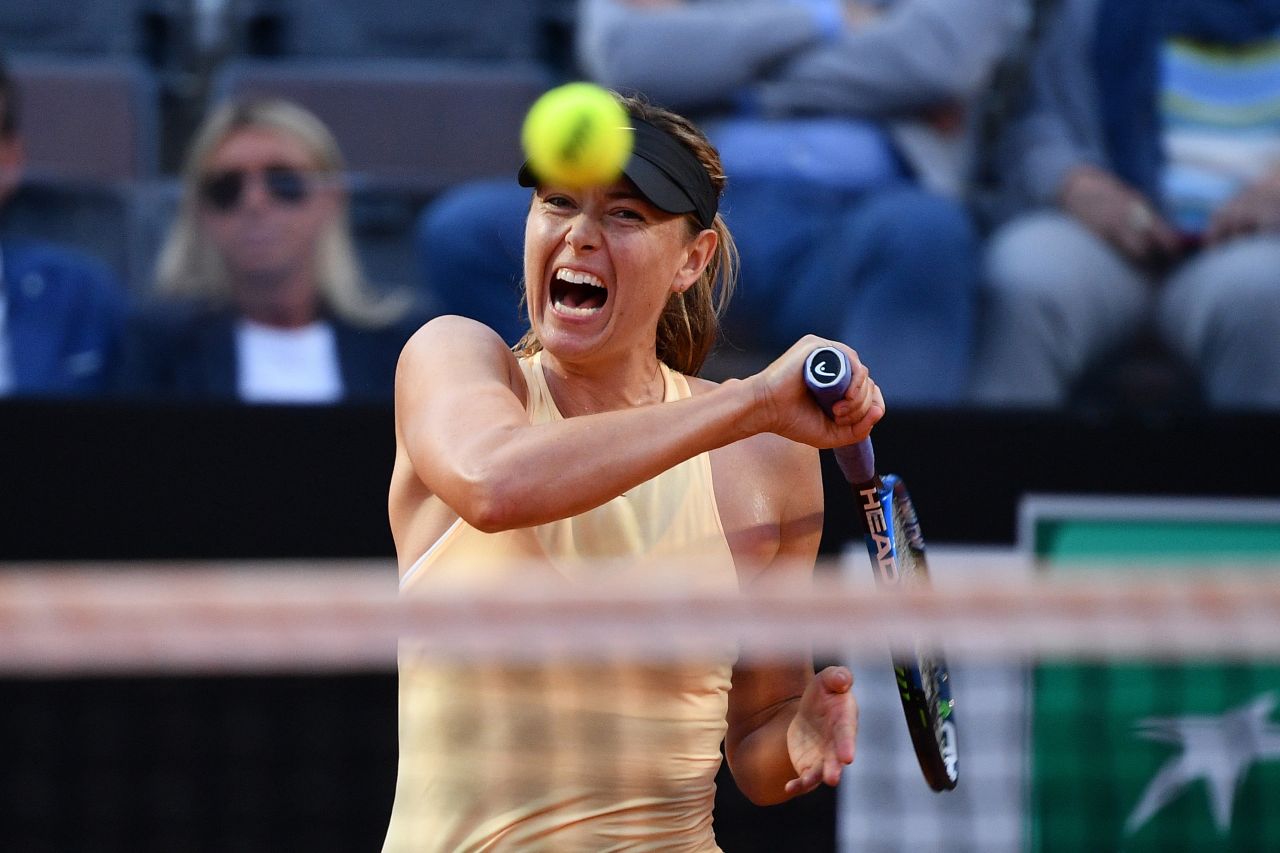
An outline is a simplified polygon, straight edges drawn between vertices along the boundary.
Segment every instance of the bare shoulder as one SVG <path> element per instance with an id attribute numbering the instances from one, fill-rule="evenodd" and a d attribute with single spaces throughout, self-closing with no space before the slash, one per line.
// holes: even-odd
<path id="1" fill-rule="evenodd" d="M 497 333 L 484 324 L 472 319 L 456 315 L 442 315 L 433 318 L 418 328 L 406 343 L 402 353 L 402 359 L 419 359 L 435 353 L 443 353 L 498 349 L 510 353 L 505 344 Z"/>
<path id="2" fill-rule="evenodd" d="M 396 386 L 434 384 L 440 377 L 450 382 L 465 380 L 469 377 L 502 376 L 513 389 L 524 395 L 524 380 L 514 355 L 499 335 L 489 327 L 472 319 L 455 315 L 442 315 L 429 320 L 412 335 L 402 350 L 397 368 Z"/>

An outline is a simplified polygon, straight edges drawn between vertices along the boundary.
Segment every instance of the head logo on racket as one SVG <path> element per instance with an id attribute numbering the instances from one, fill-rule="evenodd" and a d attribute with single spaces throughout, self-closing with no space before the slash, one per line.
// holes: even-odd
<path id="1" fill-rule="evenodd" d="M 842 384 L 846 386 L 850 375 L 850 366 L 847 358 L 842 358 L 842 353 L 830 347 L 821 347 L 814 350 L 806 361 L 805 369 L 810 381 L 810 387 L 827 388 L 834 388 Z"/>

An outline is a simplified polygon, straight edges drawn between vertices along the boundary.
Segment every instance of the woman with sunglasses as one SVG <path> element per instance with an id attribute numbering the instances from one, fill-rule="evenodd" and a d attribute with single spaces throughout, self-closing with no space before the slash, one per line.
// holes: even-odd
<path id="1" fill-rule="evenodd" d="M 526 220 L 524 270 L 529 330 L 512 352 L 496 331 L 469 319 L 448 315 L 427 323 L 407 344 L 398 369 L 396 397 L 397 454 L 388 501 L 405 597 L 434 596 L 459 584 L 501 588 L 522 583 L 564 587 L 602 577 L 730 593 L 761 583 L 809 579 L 823 526 L 819 448 L 865 438 L 885 410 L 879 389 L 851 350 L 856 378 L 832 421 L 812 402 L 801 377 L 804 358 L 822 339 L 805 337 L 759 375 L 718 384 L 695 377 L 717 336 L 719 317 L 733 283 L 736 252 L 718 207 L 725 182 L 718 154 L 699 130 L 679 115 L 626 98 L 636 144 L 623 176 L 609 186 L 575 188 L 542 182 L 525 168 L 519 181 L 534 190 Z M 836 781 L 853 757 L 856 713 L 849 670 L 832 666 L 815 675 L 811 661 L 737 660 L 733 647 L 697 648 L 699 660 L 667 665 L 628 660 L 529 667 L 440 662 L 406 638 L 400 653 L 400 765 L 385 853 L 474 850 L 717 850 L 711 816 L 722 743 L 738 786 L 756 803 L 776 803 Z"/>
<path id="2" fill-rule="evenodd" d="M 126 391 L 172 397 L 306 403 L 391 399 L 396 357 L 414 327 L 404 321 L 411 302 L 404 294 L 376 295 L 364 278 L 353 247 L 343 175 L 344 163 L 334 137 L 317 117 L 298 105 L 284 100 L 229 101 L 211 113 L 196 133 L 186 159 L 179 210 L 158 262 L 157 301 L 136 316 L 127 335 L 123 386 Z"/>

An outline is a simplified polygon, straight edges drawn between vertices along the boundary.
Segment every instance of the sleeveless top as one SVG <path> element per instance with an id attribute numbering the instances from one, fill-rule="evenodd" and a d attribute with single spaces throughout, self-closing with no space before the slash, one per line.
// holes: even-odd
<path id="1" fill-rule="evenodd" d="M 711 817 L 735 648 L 699 651 L 701 659 L 673 663 L 627 660 L 543 662 L 536 665 L 456 663 L 430 660 L 407 639 L 399 651 L 399 773 L 384 853 L 428 851 L 717 851 Z M 734 564 L 715 503 L 709 456 L 704 452 L 582 515 L 533 527 L 486 534 L 458 519 L 402 578 L 401 595 L 415 596 L 455 585 L 499 585 L 516 574 L 538 573 L 548 584 L 574 585 L 605 572 L 644 575 L 644 581 L 679 571 L 673 581 L 719 591 L 738 589 Z M 533 425 L 561 419 L 543 375 L 539 354 L 520 362 L 529 389 L 527 409 Z M 662 365 L 667 402 L 690 396 L 686 378 Z"/>

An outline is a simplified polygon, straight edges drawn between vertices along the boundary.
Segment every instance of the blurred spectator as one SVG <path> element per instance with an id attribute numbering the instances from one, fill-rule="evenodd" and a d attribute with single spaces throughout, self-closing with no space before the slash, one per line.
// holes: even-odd
<path id="1" fill-rule="evenodd" d="M 975 398 L 986 404 L 1061 406 L 1133 339 L 1154 334 L 1172 354 L 1198 370 L 1205 398 L 1212 406 L 1236 409 L 1280 406 L 1280 111 L 1280 0 L 1064 0 L 1034 61 L 1030 108 L 1012 127 L 1003 153 L 1011 195 L 1025 211 L 995 232 L 988 250 L 985 319 L 975 380 Z"/>
<path id="2" fill-rule="evenodd" d="M 755 0 L 751 3 L 667 0 L 581 0 L 578 17 L 578 53 L 582 67 L 598 82 L 620 90 L 641 92 L 655 102 L 697 116 L 721 152 L 730 181 L 722 208 L 743 252 L 741 286 L 726 322 L 732 344 L 776 349 L 811 331 L 853 344 L 899 404 L 958 403 L 969 381 L 978 281 L 978 250 L 973 226 L 961 202 L 972 135 L 970 101 L 982 92 L 994 68 L 1027 21 L 1023 0 L 905 0 L 875 3 L 846 0 Z M 423 215 L 418 239 L 428 281 L 448 311 L 478 317 L 514 341 L 525 328 L 516 310 L 522 231 L 529 195 L 506 182 L 464 186 L 440 197 Z"/>
<path id="3" fill-rule="evenodd" d="M 403 294 L 378 295 L 365 281 L 353 246 L 341 155 L 332 134 L 314 115 L 294 103 L 281 100 L 230 101 L 212 112 L 198 130 L 187 154 L 179 213 L 159 257 L 157 291 L 161 299 L 134 318 L 127 337 L 123 384 L 126 392 L 192 399 L 237 399 L 248 402 L 323 403 L 391 399 L 398 352 L 413 330 L 406 317 L 411 301 Z"/>
<path id="4" fill-rule="evenodd" d="M 64 396 L 97 395 L 107 390 L 125 311 L 123 289 L 105 264 L 62 246 L 7 237 L 0 230 L 0 395 L 41 395 Z M 0 209 L 18 187 L 23 177 L 25 154 L 20 131 L 18 93 L 0 59 Z"/>

